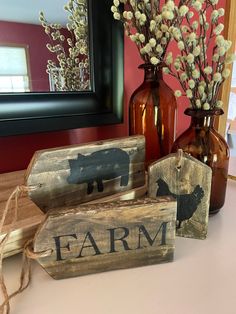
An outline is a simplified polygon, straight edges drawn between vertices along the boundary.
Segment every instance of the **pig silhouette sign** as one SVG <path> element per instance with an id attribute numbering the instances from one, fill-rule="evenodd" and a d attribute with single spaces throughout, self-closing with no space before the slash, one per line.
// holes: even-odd
<path id="1" fill-rule="evenodd" d="M 91 201 L 118 193 L 122 193 L 145 185 L 145 167 L 144 163 L 145 157 L 145 137 L 140 135 L 106 140 L 44 150 L 36 152 L 27 170 L 26 181 L 26 185 L 40 185 L 40 188 L 30 191 L 29 196 L 34 203 L 45 213 L 53 208 L 59 207 L 72 206 Z"/>
<path id="2" fill-rule="evenodd" d="M 88 155 L 78 154 L 77 159 L 72 159 L 68 160 L 70 168 L 70 174 L 66 181 L 70 184 L 87 184 L 87 194 L 91 194 L 94 189 L 94 183 L 96 183 L 98 192 L 104 192 L 104 186 L 103 181 L 108 180 L 114 179 L 120 177 L 120 186 L 127 186 L 129 182 L 129 172 L 130 158 L 128 153 L 121 149 L 117 148 L 111 148 L 94 152 Z"/>

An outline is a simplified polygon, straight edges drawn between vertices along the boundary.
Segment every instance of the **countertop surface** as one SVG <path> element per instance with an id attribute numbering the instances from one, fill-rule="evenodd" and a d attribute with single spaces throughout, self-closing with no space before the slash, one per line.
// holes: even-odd
<path id="1" fill-rule="evenodd" d="M 63 280 L 55 281 L 34 261 L 32 281 L 27 290 L 12 300 L 12 314 L 122 314 L 232 314 L 236 314 L 236 181 L 228 181 L 226 202 L 220 213 L 210 218 L 208 239 L 204 240 L 196 240 L 180 238 L 176 238 L 176 249 L 174 262 L 164 264 L 124 270 L 115 271 Z M 17 288 L 19 277 L 21 256 L 17 255 L 4 260 L 4 271 L 6 282 L 10 292 Z"/>

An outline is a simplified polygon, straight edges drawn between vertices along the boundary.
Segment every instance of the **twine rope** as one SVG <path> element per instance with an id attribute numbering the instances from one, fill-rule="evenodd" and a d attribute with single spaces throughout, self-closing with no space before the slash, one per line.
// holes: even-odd
<path id="1" fill-rule="evenodd" d="M 35 253 L 33 250 L 33 239 L 27 241 L 24 246 L 22 258 L 22 266 L 20 278 L 20 283 L 19 287 L 16 291 L 9 295 L 7 289 L 4 278 L 3 273 L 3 262 L 4 248 L 8 240 L 17 220 L 18 214 L 18 200 L 22 195 L 34 190 L 38 189 L 42 185 L 37 185 L 33 186 L 17 186 L 10 196 L 6 203 L 6 204 L 0 223 L 0 236 L 5 222 L 11 207 L 11 204 L 14 200 L 14 204 L 13 217 L 10 226 L 9 230 L 0 242 L 0 290 L 2 294 L 4 302 L 0 306 L 0 314 L 10 314 L 10 300 L 18 294 L 24 291 L 28 287 L 31 280 L 31 259 L 37 259 L 41 257 L 49 256 L 53 252 L 50 250 L 43 252 Z"/>
<path id="2" fill-rule="evenodd" d="M 181 164 L 183 156 L 183 151 L 182 149 L 178 149 L 176 159 L 176 169 L 178 172 L 181 168 Z M 231 180 L 236 181 L 236 176 L 229 174 L 228 174 L 227 178 Z"/>
<path id="3" fill-rule="evenodd" d="M 228 179 L 235 181 L 236 181 L 236 176 L 232 175 L 229 174 L 228 177 Z"/>

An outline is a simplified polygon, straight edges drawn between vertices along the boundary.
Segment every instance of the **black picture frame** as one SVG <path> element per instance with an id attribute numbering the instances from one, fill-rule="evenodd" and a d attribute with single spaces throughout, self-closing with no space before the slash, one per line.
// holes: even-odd
<path id="1" fill-rule="evenodd" d="M 123 49 L 124 41 L 122 24 L 114 20 L 110 8 L 113 1 L 103 0 L 88 0 L 89 10 L 89 22 L 91 61 L 92 81 L 92 87 L 90 91 L 75 92 L 25 93 L 0 94 L 0 136 L 5 136 L 27 134 L 97 126 L 112 124 L 122 123 L 123 119 L 123 94 L 124 76 Z"/>

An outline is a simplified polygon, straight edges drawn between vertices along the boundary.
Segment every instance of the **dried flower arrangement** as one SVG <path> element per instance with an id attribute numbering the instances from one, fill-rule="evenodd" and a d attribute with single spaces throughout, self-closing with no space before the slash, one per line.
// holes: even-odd
<path id="1" fill-rule="evenodd" d="M 69 13 L 68 18 L 68 22 L 66 26 L 67 29 L 70 33 L 70 37 L 66 38 L 63 34 L 63 27 L 61 24 L 53 23 L 49 23 L 46 19 L 43 12 L 40 12 L 39 20 L 44 28 L 45 32 L 49 37 L 51 42 L 47 44 L 48 51 L 56 54 L 57 62 L 48 59 L 47 71 L 52 77 L 55 83 L 56 91 L 72 91 L 85 90 L 90 88 L 89 58 L 88 35 L 88 17 L 87 0 L 69 0 L 64 9 Z"/>
<path id="2" fill-rule="evenodd" d="M 163 69 L 163 73 L 172 75 L 179 81 L 184 93 L 179 90 L 175 91 L 175 97 L 187 96 L 193 109 L 201 109 L 208 110 L 216 108 L 221 108 L 223 105 L 222 101 L 218 100 L 220 88 L 223 83 L 230 75 L 230 71 L 226 66 L 233 61 L 233 56 L 228 53 L 231 46 L 231 42 L 225 39 L 222 33 L 224 26 L 221 22 L 221 19 L 224 15 L 224 8 L 218 8 L 219 0 L 179 0 L 177 6 L 176 1 L 170 0 L 163 1 L 159 0 L 114 0 L 111 8 L 114 18 L 123 22 L 127 34 L 131 40 L 135 42 L 139 50 L 141 56 L 145 63 L 150 63 L 154 65 L 161 63 L 167 64 Z M 170 41 L 176 40 L 180 53 L 174 58 L 172 52 L 166 53 Z"/>
<path id="3" fill-rule="evenodd" d="M 171 27 L 174 27 L 181 19 L 178 13 L 183 11 L 184 4 L 188 4 L 192 0 L 180 0 L 178 6 L 171 0 L 166 1 L 154 0 L 114 0 L 111 9 L 113 13 L 114 19 L 120 20 L 123 22 L 126 33 L 137 46 L 141 57 L 145 63 L 149 63 L 156 65 L 163 62 L 163 61 L 168 45 L 172 38 L 172 34 L 170 32 Z"/>
<path id="4" fill-rule="evenodd" d="M 176 25 L 169 30 L 177 44 L 180 52 L 174 59 L 171 52 L 167 54 L 166 60 L 166 67 L 163 68 L 164 73 L 170 74 L 178 79 L 184 93 L 179 90 L 175 91 L 175 97 L 186 96 L 189 100 L 192 108 L 195 109 L 211 110 L 217 108 L 222 108 L 223 104 L 221 100 L 218 100 L 220 88 L 223 83 L 230 75 L 230 71 L 226 66 L 233 61 L 233 55 L 228 53 L 232 43 L 224 38 L 222 34 L 224 27 L 220 20 L 224 15 L 224 9 L 218 7 L 219 0 L 192 0 L 188 6 L 184 6 L 184 21 L 181 14 L 181 20 L 177 18 Z"/>

